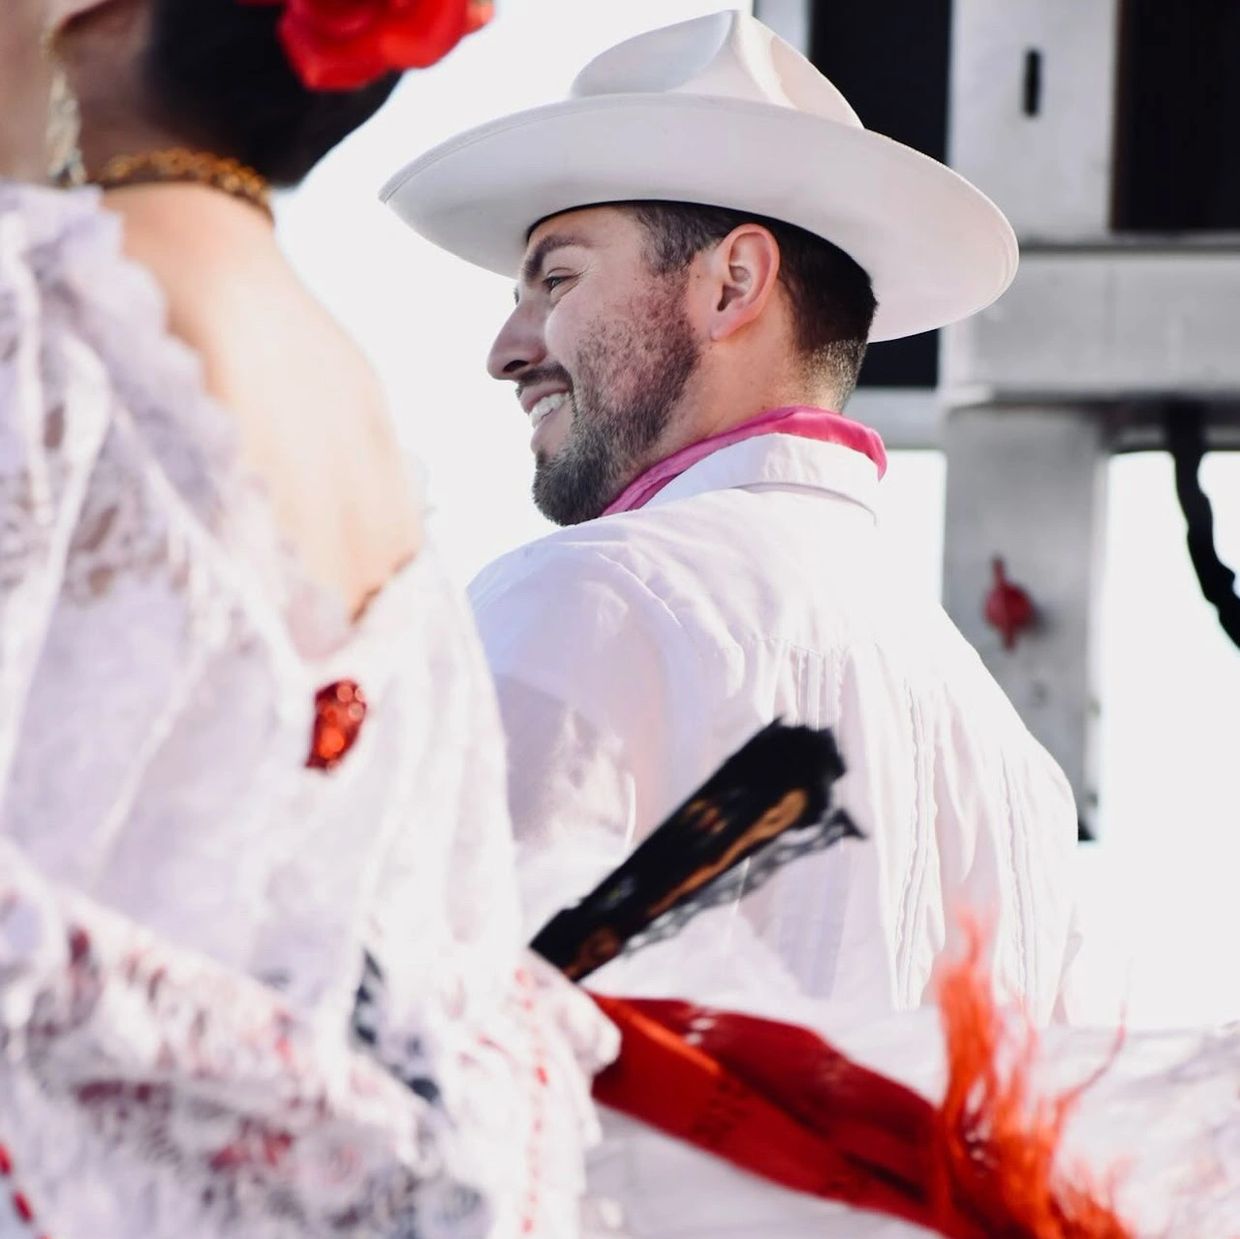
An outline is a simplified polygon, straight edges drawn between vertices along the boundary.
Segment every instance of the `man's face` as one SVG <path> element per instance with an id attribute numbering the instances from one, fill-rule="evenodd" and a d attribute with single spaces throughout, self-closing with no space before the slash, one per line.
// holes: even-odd
<path id="1" fill-rule="evenodd" d="M 493 344 L 487 367 L 493 377 L 516 382 L 519 401 L 532 423 L 536 468 L 533 492 L 536 505 L 550 519 L 564 526 L 597 517 L 631 480 L 660 458 L 659 448 L 699 360 L 699 349 L 686 314 L 684 272 L 661 277 L 651 272 L 646 259 L 647 238 L 639 222 L 621 209 L 599 206 L 557 215 L 539 224 L 529 237 L 514 310 Z"/>

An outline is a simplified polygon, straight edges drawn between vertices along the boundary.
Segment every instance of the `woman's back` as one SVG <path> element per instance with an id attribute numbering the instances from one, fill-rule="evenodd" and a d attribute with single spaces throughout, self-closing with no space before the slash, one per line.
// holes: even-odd
<path id="1" fill-rule="evenodd" d="M 124 219 L 127 252 L 153 275 L 167 303 L 169 329 L 201 357 L 206 390 L 237 427 L 242 459 L 266 492 L 282 534 L 306 575 L 355 613 L 418 550 L 418 521 L 399 445 L 390 423 L 381 386 L 364 355 L 298 279 L 278 248 L 269 220 L 252 206 L 196 185 L 167 185 L 114 190 L 106 204 Z"/>

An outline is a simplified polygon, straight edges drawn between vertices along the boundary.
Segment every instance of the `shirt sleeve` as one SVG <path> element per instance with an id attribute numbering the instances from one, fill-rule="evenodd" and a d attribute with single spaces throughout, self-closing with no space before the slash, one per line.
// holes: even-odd
<path id="1" fill-rule="evenodd" d="M 471 591 L 483 639 L 497 684 L 509 752 L 509 788 L 528 932 L 535 932 L 552 914 L 576 901 L 628 856 L 645 835 L 770 718 L 754 709 L 727 658 L 690 620 L 673 611 L 627 567 L 590 546 L 543 544 L 521 550 L 488 570 Z M 781 1015 L 821 1027 L 824 987 L 813 964 L 839 951 L 839 917 L 850 923 L 850 884 L 877 878 L 856 872 L 856 863 L 877 865 L 869 843 L 800 858 L 767 887 L 696 915 L 676 936 L 610 962 L 590 983 L 606 992 L 692 998 L 759 1014 Z M 870 920 L 851 951 L 857 970 L 870 983 L 886 986 L 885 943 Z"/>
<path id="2" fill-rule="evenodd" d="M 534 931 L 554 912 L 584 894 L 701 780 L 702 723 L 709 697 L 702 657 L 677 618 L 634 572 L 588 544 L 536 544 L 497 564 L 472 587 L 471 598 L 496 684 L 508 747 L 510 808 L 517 840 L 527 928 Z"/>

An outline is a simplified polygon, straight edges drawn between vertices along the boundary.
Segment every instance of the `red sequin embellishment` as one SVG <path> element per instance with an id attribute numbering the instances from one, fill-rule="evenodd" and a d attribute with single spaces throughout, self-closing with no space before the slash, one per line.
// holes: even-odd
<path id="1" fill-rule="evenodd" d="M 311 769 L 330 770 L 336 767 L 355 743 L 367 710 L 367 703 L 359 686 L 352 680 L 341 680 L 328 685 L 315 695 L 315 717 L 310 755 L 306 764 Z"/>

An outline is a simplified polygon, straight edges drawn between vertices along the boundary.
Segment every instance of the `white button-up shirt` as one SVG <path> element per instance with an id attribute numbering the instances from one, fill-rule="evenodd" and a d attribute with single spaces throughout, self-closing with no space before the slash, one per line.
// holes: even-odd
<path id="1" fill-rule="evenodd" d="M 733 751 L 774 718 L 833 729 L 847 768 L 836 797 L 867 837 L 793 862 L 740 905 L 704 912 L 680 937 L 609 965 L 590 981 L 601 989 L 683 996 L 831 1029 L 833 1020 L 861 1020 L 932 1001 L 935 959 L 960 941 L 959 912 L 971 908 L 992 937 L 992 972 L 1000 990 L 1023 997 L 1035 1019 L 1051 1018 L 1073 942 L 1069 865 L 1078 823 L 1068 783 L 939 606 L 914 594 L 891 559 L 876 515 L 877 469 L 864 454 L 833 444 L 771 433 L 723 448 L 688 468 L 643 508 L 568 527 L 499 559 L 477 578 L 470 592 L 500 696 L 509 746 L 511 806 L 518 837 L 530 930 L 586 892 Z"/>

